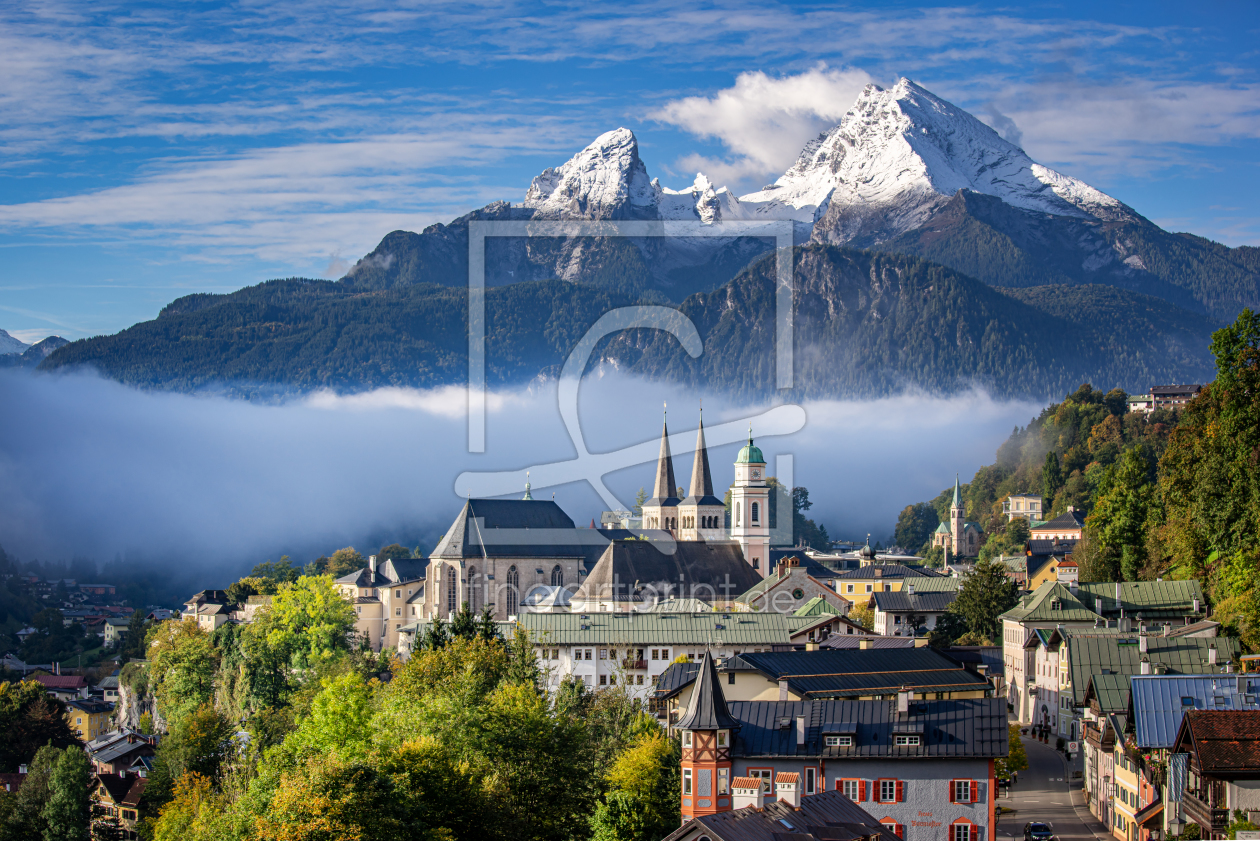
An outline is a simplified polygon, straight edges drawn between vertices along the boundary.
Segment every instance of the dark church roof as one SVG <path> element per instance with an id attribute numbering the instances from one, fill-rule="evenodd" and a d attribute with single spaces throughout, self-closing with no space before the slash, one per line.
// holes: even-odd
<path id="1" fill-rule="evenodd" d="M 647 506 L 658 506 L 665 507 L 676 506 L 680 500 L 676 495 L 677 489 L 668 437 L 667 422 L 663 422 L 661 442 L 653 493 L 652 497 L 643 504 Z"/>
<path id="2" fill-rule="evenodd" d="M 553 500 L 535 500 L 470 499 L 431 554 L 430 558 L 535 557 L 582 557 L 589 567 L 604 552 L 612 536 L 606 530 L 577 528 L 571 519 Z"/>
<path id="3" fill-rule="evenodd" d="M 608 545 L 575 595 L 574 600 L 599 598 L 654 602 L 668 597 L 701 599 L 709 602 L 732 600 L 762 579 L 745 561 L 739 544 L 733 542 L 677 541 L 653 541 L 632 539 L 614 541 Z"/>
<path id="4" fill-rule="evenodd" d="M 724 501 L 715 497 L 707 452 L 707 447 L 704 435 L 703 422 L 701 417 L 697 433 L 697 443 L 693 461 L 693 470 L 688 496 L 682 502 L 687 505 L 708 506 L 724 506 Z"/>
<path id="5" fill-rule="evenodd" d="M 731 715 L 728 710 L 711 653 L 706 649 L 698 671 L 698 683 L 692 693 L 688 707 L 675 726 L 681 730 L 729 730 L 738 728 L 739 724 Z"/>

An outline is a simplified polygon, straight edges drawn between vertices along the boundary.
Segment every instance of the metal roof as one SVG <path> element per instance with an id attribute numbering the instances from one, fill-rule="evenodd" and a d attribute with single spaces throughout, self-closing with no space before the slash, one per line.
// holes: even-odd
<path id="1" fill-rule="evenodd" d="M 701 598 L 709 602 L 732 600 L 762 579 L 744 559 L 740 545 L 732 541 L 661 541 L 659 546 L 655 541 L 628 539 L 613 541 L 607 546 L 574 596 L 575 601 L 594 600 L 653 602 L 671 596 Z"/>
<path id="2" fill-rule="evenodd" d="M 873 635 L 868 632 L 864 634 L 847 634 L 833 633 L 820 643 L 820 648 L 839 649 L 860 649 L 862 642 L 867 642 L 872 649 L 914 648 L 915 638 L 905 637 Z"/>
<path id="3" fill-rule="evenodd" d="M 1086 690 L 1086 696 L 1097 699 L 1101 713 L 1124 713 L 1129 709 L 1130 693 L 1130 676 L 1119 674 L 1096 674 L 1090 677 L 1090 685 Z"/>
<path id="4" fill-rule="evenodd" d="M 957 597 L 957 591 L 947 591 L 922 593 L 917 591 L 912 594 L 905 591 L 897 592 L 879 592 L 873 594 L 876 610 L 884 612 L 917 613 L 917 612 L 932 613 L 944 612 Z"/>
<path id="5" fill-rule="evenodd" d="M 952 592 L 957 591 L 960 581 L 957 577 L 939 575 L 916 577 L 912 582 L 916 594 L 934 592 Z"/>
<path id="6" fill-rule="evenodd" d="M 922 567 L 915 567 L 898 564 L 868 564 L 857 569 L 834 573 L 831 577 L 840 580 L 872 580 L 914 578 L 924 578 L 939 577 L 940 574 Z M 880 572 L 876 576 L 875 571 Z"/>
<path id="7" fill-rule="evenodd" d="M 1201 586 L 1197 580 L 1182 580 L 1178 581 L 1165 581 L 1123 582 L 1119 584 L 1120 598 L 1118 606 L 1116 599 L 1117 584 L 1113 582 L 1088 582 L 1079 584 L 1078 597 L 1091 609 L 1111 617 L 1118 616 L 1122 608 L 1125 616 L 1136 618 L 1139 612 L 1143 619 L 1178 617 L 1191 614 L 1195 599 L 1199 601 L 1201 610 L 1205 602 Z"/>
<path id="8" fill-rule="evenodd" d="M 664 841 L 670 841 L 706 837 L 724 841 L 837 841 L 901 841 L 898 837 L 880 824 L 868 813 L 840 792 L 831 790 L 802 798 L 800 808 L 795 808 L 780 800 L 767 801 L 761 810 L 747 808 L 699 816 L 673 831 Z"/>
<path id="9" fill-rule="evenodd" d="M 605 613 L 600 612 L 580 613 L 562 613 L 523 614 L 517 620 L 537 643 L 560 645 L 715 645 L 728 646 L 790 644 L 790 629 L 784 615 L 771 612 L 713 612 L 696 614 L 631 612 Z"/>
<path id="10" fill-rule="evenodd" d="M 841 615 L 840 611 L 820 596 L 816 596 L 808 601 L 800 607 L 793 611 L 793 615 L 798 616 L 813 616 L 825 614 L 834 615 Z"/>
<path id="11" fill-rule="evenodd" d="M 684 730 L 703 730 L 736 729 L 740 727 L 740 723 L 732 717 L 728 710 L 713 658 L 707 649 L 698 668 L 698 682 L 691 695 L 687 709 L 676 724 L 677 728 Z"/>
<path id="12" fill-rule="evenodd" d="M 787 680 L 790 689 L 801 696 L 821 698 L 893 693 L 906 684 L 920 691 L 988 690 L 989 684 L 984 679 L 929 648 L 855 649 L 821 648 L 817 651 L 754 653 L 741 654 L 741 659 L 774 681 Z"/>
<path id="13" fill-rule="evenodd" d="M 573 522 L 555 502 L 547 500 L 470 499 L 432 552 L 430 558 L 582 558 L 588 567 L 601 555 L 613 537 L 625 534 L 620 530 L 576 528 Z"/>
<path id="14" fill-rule="evenodd" d="M 898 717 L 895 701 L 816 700 L 810 701 L 729 701 L 730 712 L 742 725 L 733 743 L 732 756 L 745 757 L 819 756 L 824 752 L 822 734 L 835 731 L 836 722 L 855 725 L 854 747 L 844 749 L 843 756 L 913 759 L 949 757 L 998 757 L 1007 755 L 1009 735 L 1005 700 L 1000 698 L 911 702 L 909 714 Z M 896 747 L 892 735 L 897 725 L 913 724 L 922 728 L 923 744 L 918 747 Z M 806 732 L 805 744 L 797 746 L 797 717 L 805 718 Z"/>
<path id="15" fill-rule="evenodd" d="M 713 607 L 703 600 L 691 598 L 671 598 L 660 601 L 651 606 L 640 608 L 640 612 L 665 613 L 700 613 L 713 612 Z"/>
<path id="16" fill-rule="evenodd" d="M 1260 710 L 1260 677 L 1242 674 L 1210 675 L 1139 675 L 1130 677 L 1132 688 L 1132 713 L 1137 743 L 1142 748 L 1172 748 L 1184 714 L 1189 710 Z"/>
<path id="17" fill-rule="evenodd" d="M 1069 622 L 1094 621 L 1100 617 L 1078 598 L 1067 586 L 1056 581 L 1043 583 L 1034 593 L 1022 597 L 1017 605 L 998 618 L 1021 622 L 1033 621 L 1046 622 Z"/>
<path id="18" fill-rule="evenodd" d="M 1209 646 L 1216 645 L 1219 668 L 1235 659 L 1240 652 L 1238 640 L 1229 638 L 1145 637 L 1148 650 L 1144 653 L 1140 651 L 1140 637 L 1135 634 L 1131 636 L 1068 636 L 1070 672 L 1074 702 L 1078 706 L 1082 705 L 1090 677 L 1105 673 L 1129 675 L 1141 675 L 1141 658 L 1146 657 L 1152 664 L 1159 663 L 1175 674 L 1202 674 L 1208 671 Z"/>

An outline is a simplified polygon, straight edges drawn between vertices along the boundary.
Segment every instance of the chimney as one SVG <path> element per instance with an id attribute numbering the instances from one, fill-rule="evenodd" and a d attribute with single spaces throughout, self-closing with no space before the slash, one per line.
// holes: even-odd
<path id="1" fill-rule="evenodd" d="M 1146 634 L 1139 635 L 1139 648 L 1140 652 L 1145 653 L 1148 651 L 1148 640 Z"/>
<path id="2" fill-rule="evenodd" d="M 1121 583 L 1116 581 L 1115 586 L 1115 597 L 1118 607 L 1121 603 Z"/>
<path id="3" fill-rule="evenodd" d="M 1198 614 L 1200 610 L 1200 601 L 1198 598 L 1194 598 L 1192 604 L 1192 611 L 1194 614 Z"/>
<path id="4" fill-rule="evenodd" d="M 800 773 L 793 772 L 787 773 L 781 772 L 776 775 L 776 789 L 779 796 L 779 800 L 796 809 L 800 808 L 801 793 L 800 792 Z"/>
<path id="5" fill-rule="evenodd" d="M 819 651 L 819 646 L 817 642 L 806 642 L 805 651 Z"/>
<path id="6" fill-rule="evenodd" d="M 796 719 L 796 743 L 799 748 L 806 744 L 806 724 L 804 716 L 798 716 Z"/>
<path id="7" fill-rule="evenodd" d="M 374 582 L 375 581 L 377 570 L 377 556 L 372 554 L 369 558 L 369 567 L 371 576 Z"/>
<path id="8" fill-rule="evenodd" d="M 1158 675 L 1162 675 L 1166 674 L 1166 665 L 1161 662 L 1156 662 L 1153 667 L 1154 674 Z"/>
<path id="9" fill-rule="evenodd" d="M 1069 590 L 1074 596 L 1078 591 L 1078 581 L 1075 577 L 1069 580 Z"/>
<path id="10" fill-rule="evenodd" d="M 1171 623 L 1164 623 L 1163 628 L 1163 636 L 1167 637 L 1171 636 L 1172 628 Z"/>
<path id="11" fill-rule="evenodd" d="M 859 648 L 863 650 L 869 649 L 872 647 L 872 643 L 868 636 L 863 636 L 859 641 Z"/>
<path id="12" fill-rule="evenodd" d="M 1214 643 L 1211 643 L 1208 648 L 1208 664 L 1214 667 L 1217 663 L 1217 649 Z"/>
<path id="13" fill-rule="evenodd" d="M 913 693 L 904 685 L 901 690 L 897 693 L 897 711 L 899 715 L 907 715 L 910 697 Z"/>
<path id="14" fill-rule="evenodd" d="M 28 765 L 24 764 L 20 764 L 18 770 L 19 774 L 28 774 Z"/>
<path id="15" fill-rule="evenodd" d="M 1096 603 L 1096 607 L 1095 612 L 1101 615 L 1103 612 L 1103 608 L 1102 601 L 1101 597 L 1096 597 L 1095 601 Z"/>
<path id="16" fill-rule="evenodd" d="M 787 679 L 780 679 L 778 682 L 779 696 L 778 701 L 789 701 L 788 687 L 788 683 Z"/>
<path id="17" fill-rule="evenodd" d="M 1152 670 L 1151 662 L 1147 657 L 1143 657 L 1140 664 L 1140 673 L 1143 675 L 1150 675 Z"/>
<path id="18" fill-rule="evenodd" d="M 736 810 L 748 807 L 752 807 L 757 810 L 761 810 L 764 803 L 761 778 L 739 777 L 732 781 L 732 809 Z"/>
<path id="19" fill-rule="evenodd" d="M 906 583 L 906 590 L 908 595 L 914 595 L 914 587 L 913 583 Z"/>

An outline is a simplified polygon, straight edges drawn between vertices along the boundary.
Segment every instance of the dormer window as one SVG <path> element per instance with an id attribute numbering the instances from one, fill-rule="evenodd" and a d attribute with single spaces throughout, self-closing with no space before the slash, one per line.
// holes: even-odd
<path id="1" fill-rule="evenodd" d="M 721 748 L 728 747 L 729 731 L 725 730 L 720 730 L 717 734 L 717 747 Z"/>
<path id="2" fill-rule="evenodd" d="M 895 746 L 921 746 L 921 739 L 920 735 L 895 735 Z"/>
<path id="3" fill-rule="evenodd" d="M 682 746 L 688 748 L 693 747 L 693 733 L 690 731 L 683 731 L 683 739 Z"/>
<path id="4" fill-rule="evenodd" d="M 824 738 L 824 745 L 829 748 L 846 747 L 852 747 L 853 743 L 853 735 L 826 735 Z"/>

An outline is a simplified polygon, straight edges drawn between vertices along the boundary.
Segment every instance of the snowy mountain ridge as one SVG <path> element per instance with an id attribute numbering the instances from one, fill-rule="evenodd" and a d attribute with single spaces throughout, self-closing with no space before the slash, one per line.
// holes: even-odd
<path id="1" fill-rule="evenodd" d="M 672 191 L 651 178 L 639 154 L 634 132 L 622 127 L 604 134 L 560 167 L 547 169 L 532 181 L 522 204 L 540 216 L 554 218 L 699 220 L 708 223 L 737 219 L 792 219 L 807 233 L 826 217 L 825 239 L 838 244 L 860 239 L 879 241 L 918 227 L 962 188 L 995 197 L 1021 210 L 1058 216 L 1111 221 L 1138 218 L 1126 205 L 1081 181 L 1041 165 L 977 118 L 903 77 L 891 90 L 868 84 L 838 125 L 806 144 L 794 165 L 770 186 L 738 198 L 699 173 L 691 187 Z"/>
<path id="2" fill-rule="evenodd" d="M 16 354 L 20 354 L 26 351 L 30 346 L 7 333 L 8 332 L 0 328 L 0 355 Z"/>

